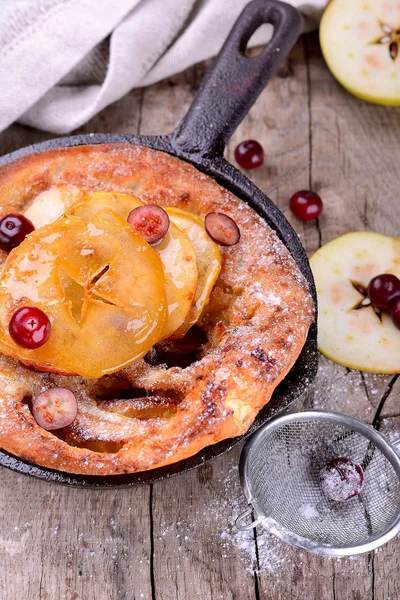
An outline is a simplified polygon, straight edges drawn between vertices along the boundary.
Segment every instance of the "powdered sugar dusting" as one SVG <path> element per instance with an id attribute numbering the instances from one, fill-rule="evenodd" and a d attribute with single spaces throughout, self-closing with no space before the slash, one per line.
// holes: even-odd
<path id="1" fill-rule="evenodd" d="M 320 514 L 316 508 L 316 507 L 310 504 L 304 504 L 300 506 L 299 511 L 302 516 L 306 519 L 310 519 L 319 517 L 321 515 Z"/>
<path id="2" fill-rule="evenodd" d="M 274 292 L 270 291 L 266 294 L 262 292 L 262 288 L 261 283 L 257 282 L 253 284 L 251 293 L 256 298 L 265 304 L 277 306 L 281 304 L 282 300 L 279 296 L 277 296 Z"/>
<path id="3" fill-rule="evenodd" d="M 196 540 L 196 552 L 200 555 L 205 553 L 218 556 L 218 561 L 223 561 L 237 563 L 238 559 L 247 573 L 251 574 L 258 573 L 275 573 L 279 571 L 286 565 L 290 566 L 293 552 L 291 548 L 284 544 L 261 527 L 257 527 L 256 531 L 239 531 L 235 525 L 236 518 L 247 509 L 246 502 L 240 487 L 238 467 L 231 458 L 228 472 L 223 474 L 221 478 L 213 477 L 213 501 L 200 503 L 196 503 L 196 517 L 195 522 L 190 521 L 188 512 L 188 518 L 175 520 L 171 518 L 170 510 L 166 515 L 167 521 L 162 521 L 157 542 L 162 542 L 166 547 L 173 543 L 178 553 L 186 555 L 189 546 Z M 210 532 L 207 536 L 207 545 L 206 549 L 201 543 L 201 534 L 199 530 L 199 523 L 209 524 Z"/>
<path id="4" fill-rule="evenodd" d="M 224 478 L 221 482 L 224 493 L 218 505 L 214 507 L 210 506 L 204 507 L 204 517 L 211 512 L 210 517 L 216 522 L 217 532 L 222 544 L 222 558 L 227 559 L 238 553 L 247 572 L 252 573 L 273 573 L 279 570 L 286 562 L 291 563 L 291 558 L 287 552 L 287 546 L 275 537 L 267 532 L 263 527 L 257 527 L 256 530 L 242 531 L 238 530 L 235 525 L 236 518 L 248 508 L 239 484 L 239 475 L 237 465 L 233 464 Z M 256 549 L 255 536 L 257 540 L 257 554 Z"/>
<path id="5" fill-rule="evenodd" d="M 340 458 L 333 461 L 322 470 L 321 475 L 321 483 L 324 493 L 333 500 L 338 501 L 344 501 L 357 495 L 362 488 L 363 478 L 361 467 L 344 458 Z"/>

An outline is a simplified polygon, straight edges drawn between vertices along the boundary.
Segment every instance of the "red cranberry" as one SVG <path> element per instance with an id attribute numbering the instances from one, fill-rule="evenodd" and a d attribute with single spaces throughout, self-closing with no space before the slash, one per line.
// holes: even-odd
<path id="1" fill-rule="evenodd" d="M 34 230 L 34 226 L 27 218 L 20 214 L 8 214 L 0 220 L 0 248 L 8 252 L 19 245 L 24 240 L 26 236 Z"/>
<path id="2" fill-rule="evenodd" d="M 142 206 L 140 206 L 132 210 L 129 214 L 127 219 L 129 224 L 150 244 L 154 244 L 162 240 L 169 228 L 169 217 L 165 210 L 160 206 L 153 204 Z"/>
<path id="3" fill-rule="evenodd" d="M 78 404 L 76 398 L 72 392 L 65 388 L 52 388 L 42 393 L 34 399 L 32 406 L 32 412 L 35 419 L 40 426 L 49 431 L 63 428 L 71 425 L 77 415 Z"/>
<path id="4" fill-rule="evenodd" d="M 400 296 L 400 280 L 395 275 L 389 274 L 382 274 L 373 278 L 370 282 L 367 290 L 368 296 L 375 308 L 385 311 L 389 311 L 394 303 Z"/>
<path id="5" fill-rule="evenodd" d="M 242 142 L 236 147 L 234 156 L 236 161 L 242 168 L 247 169 L 253 169 L 258 167 L 262 165 L 264 160 L 264 152 L 262 146 L 255 140 L 247 140 Z"/>
<path id="6" fill-rule="evenodd" d="M 206 215 L 205 220 L 205 229 L 210 238 L 219 245 L 226 246 L 231 246 L 237 244 L 240 238 L 240 231 L 238 226 L 232 218 L 223 213 L 211 212 Z"/>
<path id="7" fill-rule="evenodd" d="M 320 479 L 323 492 L 332 500 L 342 502 L 354 497 L 358 495 L 362 488 L 364 480 L 364 474 L 361 466 L 352 462 L 348 458 L 340 457 L 329 462 L 320 472 Z"/>
<path id="8" fill-rule="evenodd" d="M 400 298 L 398 298 L 393 305 L 392 311 L 391 314 L 394 325 L 399 329 L 400 329 Z"/>
<path id="9" fill-rule="evenodd" d="M 304 221 L 315 219 L 322 213 L 323 205 L 321 198 L 315 192 L 304 190 L 302 190 L 297 192 L 291 197 L 289 205 L 291 210 L 296 217 Z"/>
<path id="10" fill-rule="evenodd" d="M 49 319 L 45 313 L 36 307 L 22 307 L 15 312 L 12 317 L 9 324 L 9 332 L 11 337 L 16 344 L 27 349 L 36 349 L 42 346 L 49 338 L 51 331 L 51 325 Z"/>

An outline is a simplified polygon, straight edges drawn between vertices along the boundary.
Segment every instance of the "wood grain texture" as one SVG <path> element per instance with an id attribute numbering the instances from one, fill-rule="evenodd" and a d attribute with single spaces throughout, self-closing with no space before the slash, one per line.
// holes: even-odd
<path id="1" fill-rule="evenodd" d="M 124 599 L 165 600 L 288 600 L 400 600 L 399 538 L 373 554 L 349 559 L 325 559 L 290 548 L 261 530 L 239 533 L 233 528 L 234 518 L 246 507 L 238 479 L 239 446 L 230 452 L 190 473 L 149 486 L 109 491 L 96 491 L 62 488 L 21 476 L 3 469 L 0 497 L 0 599 L 10 600 L 120 600 Z M 368 229 L 399 236 L 398 193 L 399 167 L 394 158 L 398 150 L 399 112 L 394 109 L 372 106 L 350 96 L 336 84 L 324 65 L 315 35 L 301 39 L 285 64 L 260 97 L 232 139 L 225 153 L 233 161 L 234 146 L 243 139 L 257 138 L 267 151 L 264 166 L 248 175 L 275 201 L 296 229 L 309 254 L 329 240 L 348 231 Z M 315 387 L 291 408 L 324 408 L 358 416 L 394 439 L 400 432 L 400 378 L 353 372 L 322 358 Z M 77 132 L 167 133 L 175 127 L 184 115 L 208 65 L 202 64 L 159 84 L 133 92 L 104 111 Z M 318 223 L 300 223 L 288 211 L 288 199 L 295 190 L 310 187 L 321 194 L 326 208 Z M 53 136 L 15 124 L 0 136 L 0 154 Z"/>
<path id="2" fill-rule="evenodd" d="M 1 530 L 0 537 L 0 598 L 13 600 L 21 597 L 45 600 L 61 599 L 76 600 L 94 600 L 110 598 L 127 599 L 151 598 L 151 579 L 150 575 L 151 547 L 149 532 L 149 486 L 126 490 L 122 493 L 118 490 L 97 491 L 65 488 L 30 479 L 3 469 L 0 503 Z"/>
<path id="3" fill-rule="evenodd" d="M 294 227 L 310 256 L 321 244 L 352 230 L 373 229 L 394 235 L 388 224 L 384 224 L 376 200 L 381 176 L 386 178 L 384 185 L 388 185 L 388 170 L 371 169 L 365 173 L 362 161 L 371 161 L 366 140 L 371 135 L 365 124 L 371 120 L 376 107 L 355 100 L 339 87 L 324 67 L 315 36 L 309 36 L 302 44 L 298 44 L 276 78 L 270 84 L 236 133 L 229 147 L 231 157 L 236 143 L 242 139 L 256 138 L 263 144 L 266 154 L 266 164 L 251 175 L 256 184 L 272 198 Z M 261 570 L 259 577 L 259 598 L 333 599 L 373 598 L 377 578 L 374 557 L 365 556 L 349 559 L 329 560 L 287 549 L 279 571 L 279 577 L 273 579 Z M 321 356 L 318 376 L 314 387 L 308 397 L 297 403 L 297 407 L 333 410 L 358 417 L 369 423 L 374 422 L 381 400 L 392 380 L 390 376 L 373 376 L 342 368 Z M 325 208 L 318 222 L 301 223 L 288 210 L 288 199 L 297 189 L 312 189 L 321 194 Z M 392 138 L 379 158 L 390 163 L 393 149 Z M 375 131 L 371 136 L 376 146 L 384 145 L 385 135 Z M 362 128 L 356 117 L 358 104 L 363 104 L 364 121 Z M 365 203 L 369 203 L 370 215 L 365 219 Z M 391 176 L 392 194 L 395 188 L 395 177 Z M 388 211 L 388 218 L 395 219 L 394 211 Z M 385 110 L 391 120 L 395 111 Z M 364 147 L 358 151 L 358 139 Z M 392 563 L 391 572 L 396 568 L 397 563 Z"/>
<path id="4" fill-rule="evenodd" d="M 227 458 L 220 458 L 186 475 L 152 485 L 153 511 L 154 569 L 154 597 L 160 600 L 191 597 L 201 600 L 215 599 L 232 600 L 239 598 L 255 599 L 254 573 L 244 569 L 239 549 L 224 543 L 223 532 L 231 531 L 233 516 L 231 500 L 241 496 L 237 467 L 240 454 L 238 450 L 233 450 Z M 202 64 L 187 72 L 170 79 L 168 84 L 161 83 L 144 90 L 140 134 L 169 133 L 186 113 L 208 65 Z M 251 542 L 255 553 L 254 537 Z"/>
<path id="5" fill-rule="evenodd" d="M 247 543 L 241 540 L 238 544 L 232 543 L 233 520 L 245 507 L 245 502 L 237 502 L 241 495 L 237 466 L 240 448 L 232 450 L 227 457 L 219 458 L 184 476 L 180 476 L 171 481 L 160 482 L 153 484 L 154 548 L 155 599 L 168 600 L 172 598 L 193 598 L 201 600 L 215 599 L 232 600 L 243 598 L 250 599 L 256 598 L 254 577 L 251 563 L 247 556 L 243 557 L 240 545 Z M 254 547 L 254 537 L 250 532 L 247 547 Z"/>

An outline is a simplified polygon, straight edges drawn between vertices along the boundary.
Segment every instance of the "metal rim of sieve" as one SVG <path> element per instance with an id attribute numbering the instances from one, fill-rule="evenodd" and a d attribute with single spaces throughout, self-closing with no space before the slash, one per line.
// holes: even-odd
<path id="1" fill-rule="evenodd" d="M 390 463 L 400 481 L 400 457 L 394 448 L 400 448 L 400 439 L 395 445 L 390 443 L 376 430 L 358 419 L 338 413 L 327 411 L 307 410 L 286 414 L 275 418 L 264 425 L 253 434 L 246 443 L 242 451 L 239 464 L 239 471 L 240 481 L 249 506 L 236 520 L 235 524 L 238 529 L 243 531 L 252 529 L 260 524 L 271 533 L 283 541 L 301 549 L 324 556 L 341 557 L 371 552 L 389 541 L 400 533 L 400 512 L 392 524 L 380 535 L 370 537 L 367 542 L 345 547 L 340 547 L 320 542 L 315 542 L 292 532 L 272 518 L 265 515 L 257 500 L 252 494 L 251 484 L 249 474 L 252 453 L 261 441 L 275 430 L 287 424 L 294 422 L 314 421 L 329 422 L 349 428 L 368 438 Z M 246 519 L 253 515 L 254 512 L 256 516 L 253 521 L 246 523 Z"/>

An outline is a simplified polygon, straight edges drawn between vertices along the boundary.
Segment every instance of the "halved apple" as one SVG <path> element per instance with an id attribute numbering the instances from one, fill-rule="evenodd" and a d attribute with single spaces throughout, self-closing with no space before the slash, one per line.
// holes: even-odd
<path id="1" fill-rule="evenodd" d="M 324 13 L 320 26 L 320 41 L 323 54 L 329 68 L 336 79 L 351 93 L 367 101 L 387 105 L 400 105 L 400 3 L 393 0 L 331 0 Z"/>
<path id="2" fill-rule="evenodd" d="M 318 343 L 320 352 L 335 362 L 350 368 L 377 373 L 400 373 L 400 332 L 392 322 L 390 314 L 382 313 L 378 314 L 368 302 L 366 291 L 370 280 L 379 274 L 390 273 L 400 277 L 400 238 L 394 238 L 371 232 L 353 232 L 340 237 L 323 246 L 311 257 L 310 262 L 316 283 L 319 309 L 318 326 Z"/>
<path id="3" fill-rule="evenodd" d="M 9 254 L 0 278 L 0 345 L 3 352 L 23 362 L 45 370 L 76 374 L 89 378 L 96 378 L 120 369 L 141 357 L 160 339 L 165 326 L 167 308 L 163 268 L 158 254 L 117 214 L 110 212 L 91 217 L 90 222 L 73 216 L 62 218 L 35 231 Z M 51 322 L 51 335 L 44 345 L 33 351 L 17 345 L 9 335 L 9 322 L 15 311 L 22 306 L 34 306 L 45 312 Z"/>
<path id="4" fill-rule="evenodd" d="M 171 221 L 177 225 L 188 237 L 192 244 L 196 254 L 197 267 L 198 273 L 198 282 L 196 294 L 191 308 L 182 326 L 176 331 L 172 337 L 177 338 L 183 337 L 190 327 L 198 321 L 203 310 L 208 303 L 211 292 L 221 269 L 221 260 L 218 246 L 211 239 L 207 234 L 205 230 L 203 221 L 195 215 L 186 211 L 176 208 L 171 207 L 166 209 Z"/>
<path id="5" fill-rule="evenodd" d="M 23 215 L 30 220 L 36 229 L 53 222 L 62 216 L 74 203 L 83 198 L 86 192 L 79 187 L 71 184 L 58 184 L 53 186 L 37 195 L 32 202 L 24 212 Z"/>

